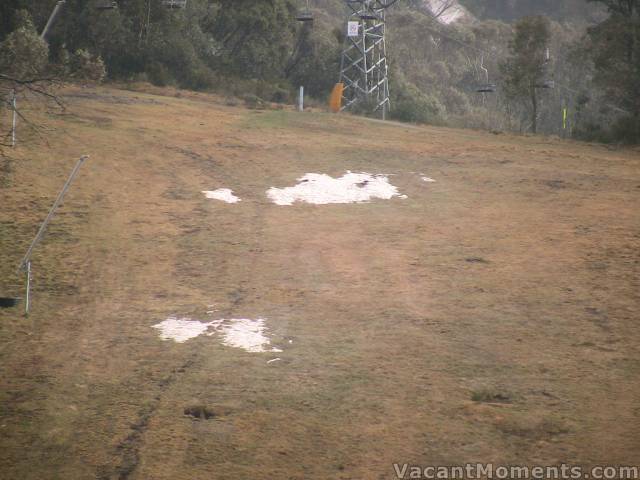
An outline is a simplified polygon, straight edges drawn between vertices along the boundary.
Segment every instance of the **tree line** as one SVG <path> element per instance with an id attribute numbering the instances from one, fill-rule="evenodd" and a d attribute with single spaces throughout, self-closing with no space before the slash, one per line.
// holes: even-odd
<path id="1" fill-rule="evenodd" d="M 392 116 L 400 120 L 496 130 L 549 133 L 591 140 L 637 142 L 640 138 L 640 0 L 572 0 L 568 2 L 513 2 L 506 0 L 468 0 L 463 4 L 482 17 L 476 21 L 443 26 L 416 6 L 416 1 L 400 2 L 389 15 L 389 52 L 391 63 Z M 74 79 L 142 81 L 191 89 L 216 91 L 257 101 L 290 102 L 296 85 L 304 85 L 311 96 L 323 102 L 338 77 L 340 51 L 344 36 L 344 2 L 340 0 L 317 0 L 313 2 L 316 20 L 313 25 L 296 23 L 296 14 L 303 3 L 292 0 L 189 0 L 185 9 L 166 9 L 161 0 L 119 0 L 115 9 L 108 0 L 68 0 L 45 42 L 39 35 L 57 1 L 53 0 L 4 0 L 0 5 L 0 95 L 5 99 L 11 89 L 39 89 L 54 79 Z M 477 92 L 487 78 L 497 85 L 496 92 Z M 521 14 L 533 14 L 512 22 L 504 21 Z"/>

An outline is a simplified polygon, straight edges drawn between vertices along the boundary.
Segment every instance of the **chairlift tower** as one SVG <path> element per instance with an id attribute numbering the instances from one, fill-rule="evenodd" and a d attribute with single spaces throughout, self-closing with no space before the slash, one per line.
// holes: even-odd
<path id="1" fill-rule="evenodd" d="M 385 15 L 387 9 L 398 0 L 345 0 L 348 9 L 347 18 L 347 34 L 341 57 L 340 77 L 339 81 L 343 86 L 342 110 L 353 108 L 360 103 L 369 104 L 374 111 L 380 111 L 384 120 L 390 107 L 388 69 L 386 50 L 386 28 Z"/>

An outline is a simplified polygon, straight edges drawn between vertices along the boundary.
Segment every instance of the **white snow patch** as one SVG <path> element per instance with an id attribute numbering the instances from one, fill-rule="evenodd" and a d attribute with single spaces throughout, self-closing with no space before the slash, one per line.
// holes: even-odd
<path id="1" fill-rule="evenodd" d="M 198 337 L 207 331 L 211 323 L 204 323 L 187 318 L 178 318 L 173 316 L 160 323 L 153 326 L 153 328 L 160 330 L 160 338 L 164 340 L 173 340 L 178 343 L 183 343 L 190 339 Z"/>
<path id="2" fill-rule="evenodd" d="M 398 188 L 389 183 L 388 175 L 374 175 L 367 173 L 353 173 L 349 171 L 338 179 L 325 174 L 309 173 L 298 179 L 298 184 L 292 187 L 280 188 L 271 188 L 267 191 L 267 195 L 275 204 L 283 206 L 290 205 L 297 201 L 320 205 L 325 204 L 338 204 L 367 202 L 374 198 L 378 198 L 387 200 L 399 195 Z"/>
<path id="3" fill-rule="evenodd" d="M 469 18 L 473 18 L 469 11 L 456 1 L 446 0 L 424 0 L 425 9 L 433 15 L 440 23 L 448 25 L 461 20 Z"/>
<path id="4" fill-rule="evenodd" d="M 188 318 L 178 318 L 173 316 L 152 327 L 160 330 L 160 338 L 164 340 L 172 340 L 178 343 L 183 343 L 204 334 L 211 336 L 218 334 L 222 335 L 222 341 L 225 345 L 246 350 L 253 353 L 266 352 L 282 352 L 282 350 L 270 347 L 270 341 L 266 334 L 265 320 L 260 318 L 255 320 L 249 319 L 222 319 L 209 322 L 202 322 Z"/>
<path id="5" fill-rule="evenodd" d="M 208 199 L 213 199 L 223 201 L 231 204 L 236 203 L 241 201 L 241 199 L 233 194 L 233 190 L 225 188 L 221 188 L 214 191 L 201 191 Z"/>
<path id="6" fill-rule="evenodd" d="M 254 320 L 248 319 L 235 319 L 227 321 L 230 323 L 219 326 L 219 331 L 224 335 L 223 344 L 238 348 L 242 348 L 249 352 L 259 353 L 260 352 L 282 352 L 282 350 L 269 347 L 270 343 L 268 338 L 265 335 L 266 328 L 264 319 L 258 319 Z"/>
<path id="7" fill-rule="evenodd" d="M 425 182 L 432 183 L 437 181 L 429 177 L 423 176 L 420 178 Z"/>

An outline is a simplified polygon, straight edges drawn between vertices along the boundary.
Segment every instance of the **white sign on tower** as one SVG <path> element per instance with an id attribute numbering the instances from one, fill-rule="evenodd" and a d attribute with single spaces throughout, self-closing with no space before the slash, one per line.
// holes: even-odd
<path id="1" fill-rule="evenodd" d="M 357 21 L 349 21 L 348 24 L 348 31 L 347 33 L 348 37 L 358 37 L 359 35 L 359 22 Z"/>

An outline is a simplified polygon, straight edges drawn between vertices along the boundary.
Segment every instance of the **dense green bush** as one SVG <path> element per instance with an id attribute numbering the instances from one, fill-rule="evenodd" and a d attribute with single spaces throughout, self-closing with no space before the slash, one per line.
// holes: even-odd
<path id="1" fill-rule="evenodd" d="M 435 98 L 425 94 L 412 85 L 405 85 L 403 89 L 396 95 L 391 111 L 391 118 L 402 121 L 415 123 L 438 124 L 443 123 L 444 106 Z"/>
<path id="2" fill-rule="evenodd" d="M 617 120 L 612 127 L 611 132 L 613 139 L 619 142 L 630 144 L 637 144 L 640 140 L 640 118 L 630 116 L 626 116 Z"/>
<path id="3" fill-rule="evenodd" d="M 146 69 L 146 79 L 153 84 L 162 87 L 171 85 L 175 83 L 175 80 L 172 75 L 168 67 L 164 64 L 155 60 L 151 60 Z"/>
<path id="4" fill-rule="evenodd" d="M 69 58 L 68 66 L 71 77 L 80 80 L 86 80 L 94 82 L 102 82 L 106 74 L 105 66 L 103 60 L 98 56 L 91 55 L 87 50 L 79 49 Z"/>
<path id="5" fill-rule="evenodd" d="M 17 15 L 18 19 L 17 23 L 18 27 L 3 40 L 0 44 L 0 72 L 13 78 L 18 79 L 32 79 L 37 77 L 44 71 L 48 64 L 48 49 L 47 45 L 38 35 L 32 22 L 29 14 L 25 11 L 20 11 Z"/>

